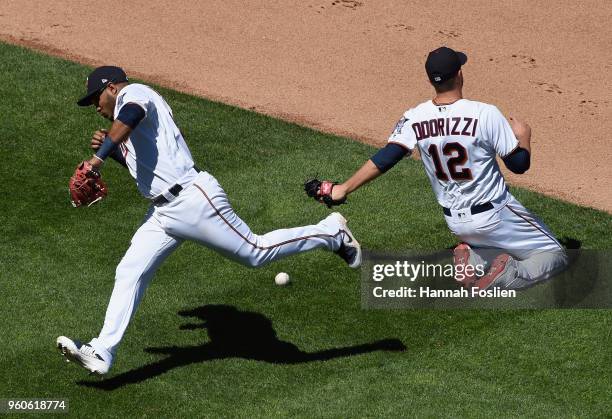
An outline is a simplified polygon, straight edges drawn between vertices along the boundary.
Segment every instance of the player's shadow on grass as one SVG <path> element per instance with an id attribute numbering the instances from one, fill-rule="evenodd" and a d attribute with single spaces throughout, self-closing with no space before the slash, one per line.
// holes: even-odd
<path id="1" fill-rule="evenodd" d="M 189 323 L 179 327 L 183 330 L 207 329 L 209 341 L 196 346 L 148 348 L 144 350 L 149 353 L 167 355 L 161 360 L 101 381 L 81 381 L 77 384 L 107 390 L 113 390 L 129 384 L 138 383 L 165 373 L 175 368 L 205 361 L 232 358 L 240 358 L 267 362 L 277 364 L 295 364 L 316 361 L 321 361 L 379 351 L 402 351 L 407 349 L 399 339 L 386 339 L 364 344 L 313 352 L 302 351 L 294 344 L 278 339 L 271 321 L 260 313 L 241 311 L 235 307 L 224 305 L 208 305 L 177 313 L 184 317 L 196 317 L 204 322 L 199 324 Z"/>

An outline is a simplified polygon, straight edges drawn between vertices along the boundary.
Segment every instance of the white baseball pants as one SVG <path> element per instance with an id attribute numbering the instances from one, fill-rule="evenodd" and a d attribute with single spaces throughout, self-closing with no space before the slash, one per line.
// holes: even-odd
<path id="1" fill-rule="evenodd" d="M 497 254 L 506 253 L 512 257 L 510 261 L 508 288 L 519 289 L 530 287 L 536 283 L 547 279 L 564 269 L 568 262 L 567 255 L 564 249 L 544 223 L 533 215 L 509 193 L 493 203 L 494 209 L 474 215 L 464 211 L 451 211 L 451 216 L 445 216 L 447 224 L 452 233 L 472 248 L 470 254 L 470 264 L 475 265 L 481 264 L 488 265 Z M 499 248 L 499 252 L 490 250 Z"/>
<path id="2" fill-rule="evenodd" d="M 89 342 L 106 360 L 111 360 L 146 289 L 158 267 L 184 240 L 192 240 L 217 251 L 228 257 L 251 267 L 256 267 L 290 255 L 319 248 L 335 251 L 340 248 L 345 232 L 335 217 L 328 217 L 315 225 L 278 230 L 262 235 L 254 234 L 233 210 L 224 191 L 214 177 L 206 172 L 201 172 L 193 184 L 183 190 L 175 200 L 161 206 L 151 206 L 142 224 L 133 237 L 130 246 L 117 268 L 114 288 L 109 302 L 103 327 L 99 337 Z"/>

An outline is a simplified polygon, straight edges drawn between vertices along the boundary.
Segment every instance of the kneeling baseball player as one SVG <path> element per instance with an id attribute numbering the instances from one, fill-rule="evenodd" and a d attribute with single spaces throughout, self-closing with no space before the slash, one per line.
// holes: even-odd
<path id="1" fill-rule="evenodd" d="M 80 164 L 70 182 L 73 206 L 90 205 L 106 196 L 106 187 L 100 177 L 99 170 L 108 157 L 112 157 L 128 169 L 142 195 L 152 202 L 142 224 L 133 237 L 129 248 L 117 268 L 114 287 L 100 334 L 88 343 L 81 343 L 61 335 L 57 340 L 57 347 L 67 359 L 76 362 L 91 372 L 105 375 L 111 366 L 118 346 L 143 295 L 157 268 L 184 240 L 191 240 L 215 250 L 250 267 L 257 267 L 290 255 L 319 248 L 323 248 L 337 253 L 352 269 L 361 265 L 361 247 L 349 230 L 343 215 L 333 213 L 315 225 L 278 230 L 262 235 L 254 234 L 233 210 L 223 189 L 212 175 L 196 167 L 183 136 L 174 121 L 172 111 L 164 99 L 150 87 L 140 84 L 130 84 L 124 71 L 117 67 L 104 66 L 96 69 L 88 76 L 87 95 L 77 102 L 81 106 L 94 105 L 101 116 L 113 121 L 109 131 L 101 130 L 94 133 L 91 146 L 97 152 L 91 159 Z"/>
<path id="2" fill-rule="evenodd" d="M 388 144 L 380 150 L 344 183 L 338 184 L 314 179 L 305 184 L 307 195 L 331 205 L 343 203 L 348 195 L 388 170 L 418 147 L 428 177 L 449 228 L 462 242 L 454 250 L 455 265 L 488 265 L 488 271 L 482 276 L 471 275 L 462 280 L 462 285 L 469 288 L 487 289 L 493 287 L 512 289 L 526 288 L 545 280 L 567 267 L 567 253 L 544 223 L 535 217 L 512 196 L 508 189 L 495 157 L 500 156 L 506 167 L 514 173 L 522 174 L 530 168 L 531 150 L 530 146 L 531 130 L 529 126 L 510 117 L 509 123 L 495 106 L 463 98 L 463 74 L 461 68 L 467 61 L 467 55 L 442 46 L 429 54 L 425 66 L 428 77 L 435 90 L 435 97 L 405 112 L 388 140 Z"/>

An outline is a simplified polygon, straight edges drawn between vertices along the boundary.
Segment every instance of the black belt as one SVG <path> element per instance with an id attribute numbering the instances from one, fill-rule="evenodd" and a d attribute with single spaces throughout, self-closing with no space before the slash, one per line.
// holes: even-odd
<path id="1" fill-rule="evenodd" d="M 183 190 L 183 187 L 179 184 L 175 184 L 175 185 L 168 189 L 168 192 L 176 197 L 178 197 L 179 193 Z M 163 195 L 160 195 L 152 199 L 152 204 L 157 205 L 164 204 L 169 202 L 167 198 Z M 194 166 L 193 168 L 199 173 L 200 171 L 199 167 Z"/>
<path id="2" fill-rule="evenodd" d="M 487 202 L 487 203 L 475 205 L 470 208 L 470 211 L 472 215 L 478 214 L 492 209 L 494 208 L 493 204 L 491 202 Z M 443 207 L 442 206 L 444 214 L 448 216 L 451 216 L 451 211 L 449 208 Z"/>
<path id="3" fill-rule="evenodd" d="M 152 199 L 153 204 L 157 205 L 164 204 L 169 202 L 167 198 L 163 195 L 160 195 Z M 175 184 L 174 186 L 168 189 L 168 192 L 177 197 L 183 188 L 180 184 Z"/>

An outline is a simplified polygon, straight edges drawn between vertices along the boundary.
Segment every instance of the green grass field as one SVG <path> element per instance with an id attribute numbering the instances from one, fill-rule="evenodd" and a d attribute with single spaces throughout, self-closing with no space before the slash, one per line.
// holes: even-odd
<path id="1" fill-rule="evenodd" d="M 73 416 L 240 417 L 298 416 L 307 417 L 450 416 L 487 417 L 610 417 L 612 410 L 611 336 L 612 318 L 610 310 L 432 311 L 425 310 L 365 311 L 360 306 L 360 276 L 334 255 L 320 251 L 293 257 L 257 270 L 245 268 L 193 243 L 186 243 L 160 268 L 129 329 L 107 382 L 88 375 L 76 365 L 64 363 L 54 346 L 58 334 L 89 340 L 100 330 L 113 283 L 115 268 L 148 207 L 128 173 L 113 161 L 103 170 L 111 194 L 100 206 L 74 210 L 68 201 L 67 182 L 77 163 L 87 156 L 90 133 L 107 124 L 90 109 L 77 108 L 75 101 L 83 93 L 87 67 L 0 43 L 0 154 L 0 215 L 0 301 L 2 350 L 0 356 L 0 398 L 66 398 Z M 199 166 L 214 174 L 226 190 L 238 214 L 258 233 L 273 229 L 316 222 L 329 212 L 305 197 L 300 186 L 309 174 L 343 180 L 374 152 L 372 147 L 206 100 L 160 89 L 172 107 Z M 364 247 L 371 250 L 438 249 L 455 245 L 419 162 L 407 160 L 351 198 L 341 209 Z M 580 240 L 585 249 L 612 249 L 612 216 L 558 201 L 521 189 L 512 189 L 520 201 L 544 219 L 557 235 Z M 178 315 L 178 311 L 195 309 L 227 338 L 223 351 L 211 348 L 206 330 L 182 330 L 182 324 L 198 322 Z M 276 287 L 272 281 L 277 271 L 288 271 L 295 281 L 291 287 Z M 394 352 L 378 341 L 399 339 L 407 350 Z M 169 356 L 149 348 L 172 347 Z"/>

